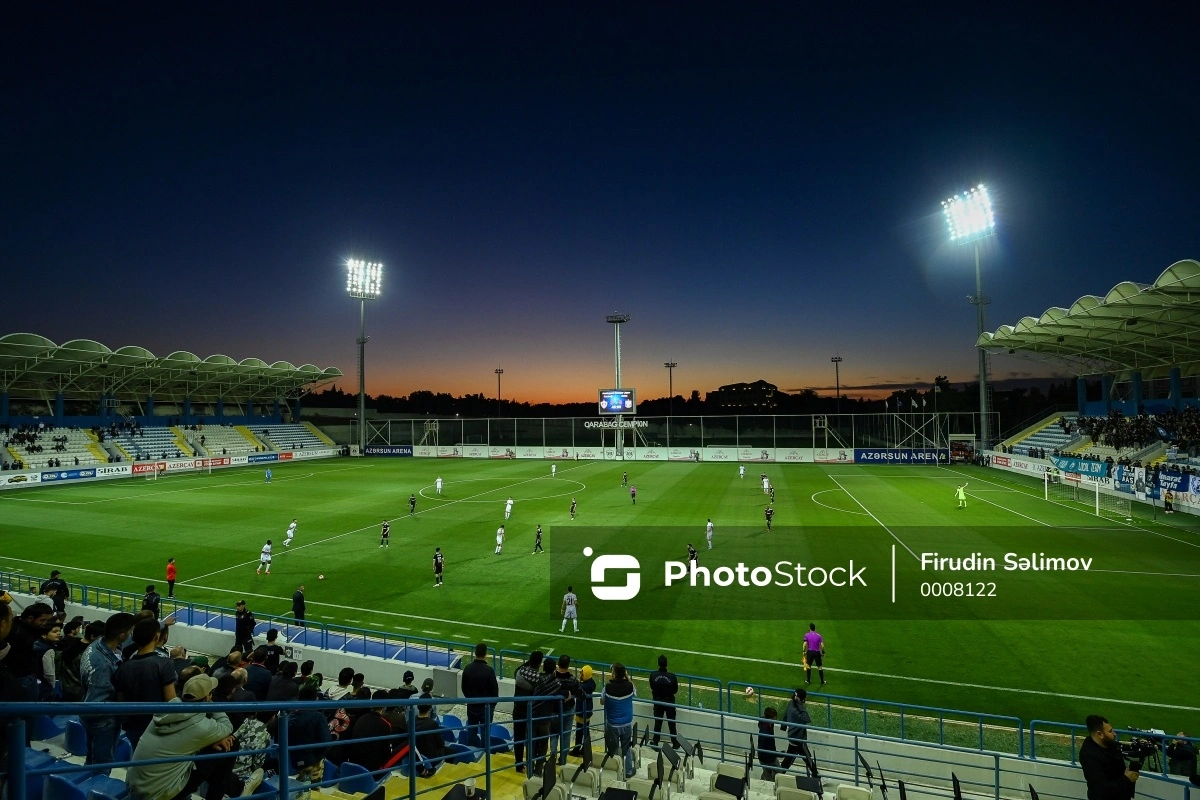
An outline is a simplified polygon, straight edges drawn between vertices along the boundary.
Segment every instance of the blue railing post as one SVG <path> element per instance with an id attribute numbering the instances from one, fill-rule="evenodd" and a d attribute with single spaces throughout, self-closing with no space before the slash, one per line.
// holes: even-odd
<path id="1" fill-rule="evenodd" d="M 417 759 L 416 732 L 417 706 L 408 706 L 408 713 L 409 777 L 409 787 L 408 796 L 411 800 L 415 800 L 416 794 L 416 783 L 419 764 Z M 373 780 L 377 780 L 377 777 L 373 776 Z"/>
<path id="2" fill-rule="evenodd" d="M 526 718 L 526 772 L 527 779 L 533 777 L 533 765 L 534 761 L 533 756 L 533 703 L 530 702 L 526 704 L 525 714 Z"/>
<path id="3" fill-rule="evenodd" d="M 984 738 L 984 723 L 981 715 L 977 720 L 978 724 L 979 736 L 979 749 L 982 751 L 984 748 L 985 739 Z"/>
<path id="4" fill-rule="evenodd" d="M 20 717 L 15 717 L 11 722 L 8 729 L 7 744 L 9 765 L 7 765 L 8 779 L 8 796 L 10 800 L 25 800 L 26 780 L 25 772 L 26 720 Z"/>
<path id="5" fill-rule="evenodd" d="M 854 763 L 854 782 L 857 787 L 859 781 L 860 760 L 859 755 L 859 738 L 857 735 L 853 737 Z"/>
<path id="6" fill-rule="evenodd" d="M 945 745 L 944 736 L 944 717 L 939 716 L 939 745 Z"/>
<path id="7" fill-rule="evenodd" d="M 278 716 L 277 731 L 277 738 L 279 773 L 279 800 L 288 800 L 289 790 L 288 783 L 290 768 L 288 753 L 289 743 L 288 726 L 290 714 L 286 711 L 281 711 Z"/>
<path id="8" fill-rule="evenodd" d="M 490 704 L 485 704 L 485 710 L 484 717 L 485 721 L 482 739 L 484 750 L 485 771 L 484 796 L 484 800 L 491 800 L 491 775 L 492 771 L 491 762 L 491 722 L 492 718 Z"/>
<path id="9" fill-rule="evenodd" d="M 1000 800 L 1000 758 L 998 754 L 994 756 L 995 771 L 994 776 L 994 800 Z"/>

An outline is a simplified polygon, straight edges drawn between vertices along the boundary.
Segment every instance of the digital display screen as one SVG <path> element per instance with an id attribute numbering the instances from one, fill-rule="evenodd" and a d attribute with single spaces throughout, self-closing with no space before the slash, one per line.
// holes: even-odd
<path id="1" fill-rule="evenodd" d="M 603 415 L 624 414 L 636 414 L 636 406 L 635 389 L 613 389 L 599 391 L 599 413 Z"/>

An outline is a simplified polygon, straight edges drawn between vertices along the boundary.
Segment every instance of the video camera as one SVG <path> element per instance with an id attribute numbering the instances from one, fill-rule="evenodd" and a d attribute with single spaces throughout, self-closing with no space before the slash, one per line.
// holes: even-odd
<path id="1" fill-rule="evenodd" d="M 1160 745 L 1157 737 L 1161 733 L 1157 731 L 1144 731 L 1140 729 L 1130 728 L 1130 732 L 1154 735 L 1157 738 L 1149 738 L 1149 736 L 1138 736 L 1118 743 L 1122 755 L 1130 761 L 1128 769 L 1135 771 L 1140 771 L 1145 760 L 1149 758 L 1154 758 L 1159 753 Z"/>

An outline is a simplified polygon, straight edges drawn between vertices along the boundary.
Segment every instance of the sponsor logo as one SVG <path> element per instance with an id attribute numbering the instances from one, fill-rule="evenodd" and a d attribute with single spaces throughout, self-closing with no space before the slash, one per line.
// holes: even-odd
<path id="1" fill-rule="evenodd" d="M 648 427 L 648 421 L 642 420 L 590 420 L 584 422 L 584 429 L 623 429 L 644 428 Z"/>
<path id="2" fill-rule="evenodd" d="M 271 453 L 269 454 L 256 454 L 247 456 L 248 463 L 275 462 L 279 458 L 278 454 Z"/>
<path id="3" fill-rule="evenodd" d="M 662 456 L 659 450 L 647 449 L 642 451 L 641 456 L 642 460 L 660 460 Z"/>
<path id="4" fill-rule="evenodd" d="M 103 466 L 97 468 L 96 472 L 98 476 L 131 474 L 131 470 L 130 466 Z"/>
<path id="5" fill-rule="evenodd" d="M 368 445 L 365 449 L 365 455 L 373 456 L 411 457 L 414 453 L 412 445 Z"/>
<path id="6" fill-rule="evenodd" d="M 789 462 L 801 462 L 805 461 L 804 451 L 797 449 L 781 449 L 777 451 L 777 460 Z"/>
<path id="7" fill-rule="evenodd" d="M 23 475 L 17 475 L 6 478 L 5 483 L 10 484 L 24 483 L 28 481 L 30 477 Z"/>
<path id="8" fill-rule="evenodd" d="M 820 463 L 852 463 L 853 459 L 849 453 L 843 449 L 834 450 L 821 448 L 815 451 L 814 456 L 814 461 Z"/>
<path id="9" fill-rule="evenodd" d="M 943 451 L 931 449 L 855 449 L 854 454 L 854 462 L 875 463 L 938 463 L 947 460 L 947 454 Z"/>
<path id="10" fill-rule="evenodd" d="M 991 462 L 994 466 L 1007 467 L 1011 467 L 1011 460 L 1005 456 L 992 456 Z"/>

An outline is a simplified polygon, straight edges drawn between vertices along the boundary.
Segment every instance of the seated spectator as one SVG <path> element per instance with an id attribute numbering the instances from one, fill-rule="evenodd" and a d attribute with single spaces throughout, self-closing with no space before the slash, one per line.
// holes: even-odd
<path id="1" fill-rule="evenodd" d="M 433 712 L 433 705 L 418 705 L 418 716 L 416 722 L 416 747 L 421 756 L 433 762 L 430 767 L 419 769 L 418 776 L 426 778 L 431 777 L 437 770 L 446 754 L 445 742 L 442 733 L 438 731 L 440 724 L 436 719 Z"/>
<path id="2" fill-rule="evenodd" d="M 210 674 L 215 678 L 219 680 L 226 675 L 239 668 L 244 666 L 240 648 L 234 647 L 230 651 L 227 657 L 223 659 L 212 669 Z"/>
<path id="3" fill-rule="evenodd" d="M 337 685 L 329 690 L 328 694 L 331 699 L 341 699 L 351 694 L 353 690 L 351 684 L 354 674 L 354 669 L 350 667 L 346 667 L 339 671 Z"/>
<path id="4" fill-rule="evenodd" d="M 271 701 L 288 701 L 297 699 L 299 687 L 295 680 L 297 669 L 295 662 L 285 661 L 280 664 L 279 672 L 272 679 L 267 695 L 266 700 Z"/>
<path id="5" fill-rule="evenodd" d="M 169 702 L 180 705 L 178 710 L 154 715 L 153 720 L 135 749 L 134 758 L 139 761 L 215 753 L 229 753 L 235 746 L 232 726 L 226 714 L 206 711 L 203 704 L 210 702 L 218 681 L 207 675 L 199 675 L 190 679 L 184 688 L 182 701 L 178 698 Z M 186 761 L 132 766 L 127 773 L 126 780 L 134 796 L 142 800 L 172 800 L 177 797 L 187 798 L 203 784 L 208 783 L 205 800 L 219 800 L 251 793 L 261 784 L 264 773 L 257 771 L 244 781 L 233 776 L 235 758 L 231 753 L 230 757 L 194 762 Z"/>
<path id="6" fill-rule="evenodd" d="M 269 747 L 271 743 L 269 728 L 274 722 L 277 715 L 275 711 L 264 711 L 257 714 L 248 716 L 234 732 L 234 737 L 239 752 L 233 770 L 235 776 L 248 784 L 255 771 L 263 770 L 268 753 L 247 753 L 247 751 L 261 750 Z"/>
<path id="7" fill-rule="evenodd" d="M 417 694 L 419 690 L 413 683 L 415 676 L 412 671 L 406 671 L 403 676 L 404 683 L 398 690 L 400 696 L 399 699 L 408 699 Z"/>
<path id="8" fill-rule="evenodd" d="M 290 759 L 293 767 L 297 770 L 297 779 L 301 784 L 319 782 L 323 780 L 324 762 L 328 749 L 327 744 L 332 741 L 325 716 L 320 710 L 314 709 L 309 711 L 292 712 L 289 718 L 288 730 Z M 309 683 L 299 688 L 297 700 L 304 702 L 318 700 L 316 687 Z M 309 792 L 306 788 L 295 796 L 295 800 L 308 800 Z"/>
<path id="9" fill-rule="evenodd" d="M 376 700 L 379 707 L 373 707 L 361 713 L 355 721 L 351 731 L 351 738 L 355 740 L 376 739 L 375 741 L 354 741 L 348 748 L 348 759 L 372 771 L 381 769 L 390 759 L 395 749 L 396 741 L 390 740 L 380 740 L 376 738 L 390 736 L 394 731 L 393 726 L 384 716 L 382 707 L 387 698 L 386 690 L 377 690 L 371 699 Z"/>

